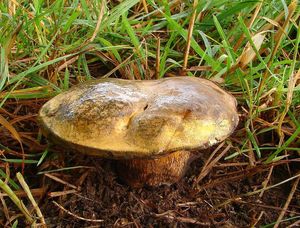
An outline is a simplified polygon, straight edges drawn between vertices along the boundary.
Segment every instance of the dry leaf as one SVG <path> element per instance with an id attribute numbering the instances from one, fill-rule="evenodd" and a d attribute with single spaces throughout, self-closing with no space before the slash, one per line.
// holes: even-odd
<path id="1" fill-rule="evenodd" d="M 255 51 L 249 42 L 248 42 L 245 47 L 241 55 L 238 60 L 239 65 L 243 68 L 251 61 L 256 57 L 256 55 Z M 258 50 L 260 49 L 265 37 L 266 33 L 265 31 L 253 35 L 252 40 L 256 49 Z"/>
<path id="2" fill-rule="evenodd" d="M 12 135 L 20 144 L 22 144 L 20 135 L 19 134 L 13 126 L 1 115 L 0 116 L 0 125 L 4 126 Z"/>

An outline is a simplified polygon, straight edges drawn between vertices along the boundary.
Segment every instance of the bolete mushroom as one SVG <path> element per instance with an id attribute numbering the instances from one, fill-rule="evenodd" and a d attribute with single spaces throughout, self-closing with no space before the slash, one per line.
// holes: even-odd
<path id="1" fill-rule="evenodd" d="M 156 80 L 141 80 L 134 81 L 110 78 L 94 80 L 75 86 L 68 91 L 60 94 L 47 102 L 41 109 L 39 113 L 39 120 L 42 131 L 49 140 L 63 146 L 86 154 L 115 159 L 117 163 L 116 167 L 119 174 L 129 185 L 136 187 L 147 185 L 153 186 L 163 184 L 172 184 L 181 178 L 193 157 L 193 151 L 206 148 L 223 140 L 231 134 L 237 125 L 238 121 L 235 98 L 210 81 L 194 77 L 173 77 Z"/>

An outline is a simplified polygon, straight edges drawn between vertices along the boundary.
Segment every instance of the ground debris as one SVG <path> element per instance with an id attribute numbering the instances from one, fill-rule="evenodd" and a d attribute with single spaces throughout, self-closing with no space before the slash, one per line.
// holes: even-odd
<path id="1" fill-rule="evenodd" d="M 70 183 L 81 183 L 76 192 L 46 199 L 51 202 L 55 201 L 59 203 L 64 210 L 49 202 L 44 209 L 47 218 L 55 218 L 54 220 L 50 219 L 50 223 L 63 227 L 94 226 L 97 222 L 91 220 L 104 219 L 96 226 L 110 227 L 114 226 L 121 227 L 143 227 L 150 224 L 154 227 L 161 226 L 176 227 L 207 227 L 211 226 L 234 227 L 248 227 L 252 225 L 269 224 L 276 220 L 286 199 L 286 191 L 290 188 L 289 184 L 270 189 L 260 198 L 258 194 L 240 198 L 237 196 L 247 193 L 260 186 L 265 176 L 261 172 L 248 176 L 240 176 L 231 182 L 226 181 L 206 188 L 193 188 L 194 181 L 199 174 L 202 161 L 200 160 L 193 162 L 187 176 L 179 182 L 171 186 L 163 186 L 152 188 L 131 189 L 118 179 L 113 168 L 113 162 L 103 159 L 93 159 L 80 155 L 73 155 L 72 162 L 77 161 L 79 166 L 85 166 L 93 164 L 94 168 L 88 171 L 84 170 L 71 172 L 66 181 Z M 218 179 L 220 173 L 215 167 L 200 184 L 204 186 L 210 182 Z M 286 212 L 286 215 L 300 215 L 300 210 L 294 201 Z M 53 192 L 71 189 L 49 179 L 47 180 L 54 182 L 51 186 Z M 243 169 L 247 170 L 247 167 L 241 166 L 234 167 L 222 166 L 228 173 Z M 284 171 L 284 167 L 279 165 L 276 169 Z M 220 207 L 216 207 L 230 199 L 231 200 Z M 79 182 L 77 180 L 84 175 L 84 180 Z"/>

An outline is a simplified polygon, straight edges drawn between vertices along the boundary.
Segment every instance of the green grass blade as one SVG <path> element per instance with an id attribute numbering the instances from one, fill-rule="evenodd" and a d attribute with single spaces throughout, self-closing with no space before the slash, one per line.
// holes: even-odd
<path id="1" fill-rule="evenodd" d="M 101 25 L 102 30 L 103 29 L 109 26 L 120 17 L 129 11 L 129 9 L 140 2 L 139 0 L 127 0 L 123 1 L 111 10 L 110 15 L 105 19 Z"/>
<path id="2" fill-rule="evenodd" d="M 231 46 L 230 45 L 228 40 L 216 16 L 213 16 L 213 19 L 218 32 L 220 35 L 224 43 L 224 47 L 229 57 L 231 62 L 233 63 L 237 62 L 235 60 L 233 51 Z"/>
<path id="3" fill-rule="evenodd" d="M 132 44 L 134 45 L 135 49 L 139 55 L 142 59 L 145 59 L 145 54 L 143 48 L 142 50 L 142 45 L 141 45 L 139 40 L 130 24 L 127 18 L 127 16 L 128 15 L 124 14 L 122 16 L 122 24 L 125 28 L 130 38 Z"/>
<path id="4" fill-rule="evenodd" d="M 206 53 L 199 45 L 195 40 L 193 37 L 191 40 L 191 46 L 194 51 L 200 56 L 211 66 L 214 71 L 218 71 L 221 70 L 220 63 L 208 55 Z M 186 30 L 174 20 L 171 17 L 164 13 L 164 15 L 169 24 L 174 31 L 178 31 L 181 36 L 187 41 L 188 31 Z"/>
<path id="5" fill-rule="evenodd" d="M 20 188 L 16 182 L 9 178 L 8 181 L 11 186 L 16 190 L 19 190 Z M 0 176 L 5 179 L 7 178 L 7 176 L 5 172 L 1 169 L 0 170 Z"/>
<path id="6" fill-rule="evenodd" d="M 285 141 L 283 145 L 276 150 L 272 155 L 270 155 L 266 161 L 266 163 L 270 163 L 271 162 L 275 159 L 278 154 L 279 154 L 289 146 L 296 138 L 300 133 L 300 127 L 298 127 L 294 133 Z"/>

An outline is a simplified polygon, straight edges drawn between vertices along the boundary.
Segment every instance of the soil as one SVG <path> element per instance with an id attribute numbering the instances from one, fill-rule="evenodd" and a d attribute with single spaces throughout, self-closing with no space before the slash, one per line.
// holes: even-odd
<path id="1" fill-rule="evenodd" d="M 215 167 L 202 182 L 195 186 L 194 182 L 200 171 L 203 164 L 202 157 L 192 163 L 190 169 L 185 177 L 177 183 L 171 186 L 163 186 L 152 188 L 147 187 L 136 189 L 132 189 L 124 184 L 119 180 L 114 171 L 114 161 L 91 158 L 80 155 L 61 155 L 60 161 L 65 161 L 73 166 L 86 166 L 81 168 L 60 174 L 56 176 L 80 188 L 76 193 L 53 198 L 49 198 L 49 193 L 56 191 L 65 191 L 72 189 L 65 185 L 46 180 L 49 187 L 48 194 L 44 199 L 42 210 L 49 224 L 53 227 L 86 227 L 90 226 L 109 227 L 115 226 L 120 227 L 250 227 L 257 222 L 256 226 L 270 224 L 276 221 L 291 189 L 290 183 L 266 191 L 261 198 L 258 193 L 252 196 L 241 196 L 261 187 L 261 183 L 265 178 L 269 169 L 266 167 L 252 168 L 240 166 L 229 166 L 225 168 L 220 164 Z M 300 195 L 298 191 L 291 203 L 285 218 L 300 216 Z M 284 165 L 274 167 L 274 173 L 279 173 L 282 179 L 287 175 Z M 76 218 L 77 215 L 86 219 L 97 220 L 102 219 L 102 222 L 93 222 Z M 69 212 L 63 212 L 53 201 L 65 208 Z M 281 182 L 279 175 L 276 180 L 271 179 L 271 183 Z M 285 227 L 296 220 L 280 224 Z M 66 163 L 61 166 L 65 167 Z"/>

